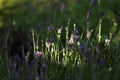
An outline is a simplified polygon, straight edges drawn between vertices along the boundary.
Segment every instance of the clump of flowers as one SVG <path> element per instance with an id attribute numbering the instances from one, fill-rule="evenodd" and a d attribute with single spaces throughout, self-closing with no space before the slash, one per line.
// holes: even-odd
<path id="1" fill-rule="evenodd" d="M 46 49 L 47 47 L 48 51 L 50 51 L 50 47 L 54 45 L 54 38 L 50 38 L 52 39 L 48 39 L 45 44 L 46 44 Z"/>
<path id="2" fill-rule="evenodd" d="M 35 56 L 37 59 L 40 59 L 44 58 L 44 53 L 39 51 L 36 51 Z"/>

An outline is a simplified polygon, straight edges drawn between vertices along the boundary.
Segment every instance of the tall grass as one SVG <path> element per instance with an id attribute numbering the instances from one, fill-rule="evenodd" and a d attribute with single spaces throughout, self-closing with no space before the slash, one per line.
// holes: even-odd
<path id="1" fill-rule="evenodd" d="M 40 25 L 39 27 L 38 25 L 38 30 L 34 29 L 31 30 L 31 33 L 33 45 L 33 52 L 29 52 L 33 55 L 34 59 L 29 62 L 28 56 L 29 58 L 29 53 L 25 53 L 24 52 L 24 45 L 23 47 L 21 46 L 23 53 L 20 54 L 25 54 L 21 59 L 19 55 L 16 55 L 11 58 L 7 45 L 9 45 L 7 43 L 9 36 L 9 32 L 5 37 L 2 46 L 0 50 L 0 79 L 3 80 L 118 80 L 120 79 L 119 75 L 120 69 L 120 62 L 119 64 L 120 58 L 120 39 L 116 40 L 115 36 L 111 33 L 110 36 L 105 37 L 101 35 L 102 23 L 102 19 L 103 17 L 99 19 L 98 28 L 94 29 L 91 30 L 90 24 L 92 8 L 93 2 L 95 0 L 91 0 L 89 7 L 89 8 L 86 19 L 87 19 L 86 25 L 86 29 L 85 27 L 84 30 L 79 31 L 77 24 L 71 22 L 71 20 L 69 17 L 66 26 L 62 26 L 61 21 L 58 23 L 59 27 L 56 27 L 54 22 L 52 25 L 51 25 L 46 29 L 42 30 Z M 64 6 L 62 6 L 61 11 L 61 17 L 64 7 Z M 100 2 L 99 5 L 100 7 Z M 72 25 L 69 24 L 71 23 Z"/>

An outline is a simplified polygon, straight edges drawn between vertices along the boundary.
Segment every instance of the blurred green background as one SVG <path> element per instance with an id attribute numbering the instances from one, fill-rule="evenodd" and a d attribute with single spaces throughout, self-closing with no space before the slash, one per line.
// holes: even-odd
<path id="1" fill-rule="evenodd" d="M 70 23 L 72 27 L 75 22 L 79 30 L 83 30 L 86 26 L 87 20 L 87 13 L 89 10 L 89 5 L 91 0 L 0 0 L 0 34 L 2 34 L 6 28 L 14 26 L 19 27 L 25 27 L 26 29 L 33 28 L 37 28 L 35 27 L 39 24 L 45 24 L 46 27 L 51 26 L 49 25 L 59 26 L 59 27 L 68 25 L 67 24 L 67 19 L 70 18 L 71 18 L 71 22 Z M 115 35 L 119 35 L 120 33 L 120 0 L 95 0 L 95 2 L 93 5 L 92 10 L 91 8 L 92 13 L 90 17 L 90 28 L 95 29 L 97 29 L 99 21 L 100 18 L 103 13 L 104 15 L 102 26 L 102 34 L 109 35 L 109 32 L 113 32 Z M 98 2 L 100 1 L 100 6 L 98 6 Z M 64 7 L 64 9 L 63 10 L 60 8 Z"/>

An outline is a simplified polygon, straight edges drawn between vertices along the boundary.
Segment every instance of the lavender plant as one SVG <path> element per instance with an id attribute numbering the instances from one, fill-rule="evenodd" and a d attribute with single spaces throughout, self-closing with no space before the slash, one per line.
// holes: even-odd
<path id="1" fill-rule="evenodd" d="M 57 12 L 57 8 L 59 8 L 59 4 L 56 9 L 56 5 L 55 7 L 55 11 L 53 12 L 54 16 L 52 16 L 54 19 L 50 25 L 49 23 L 49 26 L 43 22 L 43 23 L 38 24 L 37 28 L 33 28 L 26 32 L 26 30 L 18 28 L 18 29 L 14 27 L 12 31 L 9 31 L 7 35 L 5 35 L 5 38 L 3 42 L 2 47 L 0 45 L 0 79 L 3 80 L 56 80 L 118 80 L 120 77 L 119 78 L 120 66 L 119 62 L 120 60 L 120 54 L 119 56 L 120 50 L 119 51 L 120 45 L 120 39 L 118 36 L 117 38 L 115 34 L 110 33 L 110 36 L 105 36 L 105 38 L 102 34 L 102 25 L 104 21 L 104 17 L 103 16 L 98 19 L 98 28 L 94 29 L 96 28 L 91 29 L 91 24 L 92 15 L 94 15 L 93 9 L 94 9 L 96 2 L 98 6 L 100 9 L 101 3 L 101 1 L 91 0 L 89 4 L 86 18 L 85 24 L 87 24 L 84 29 L 79 28 L 85 23 L 81 23 L 79 26 L 76 20 L 74 22 L 72 17 L 69 17 L 65 23 L 65 25 L 61 23 L 62 21 L 62 15 L 68 11 L 64 8 L 67 8 L 67 4 L 61 4 L 60 9 L 60 18 L 58 22 L 57 23 L 56 19 L 58 15 Z M 34 12 L 34 14 L 37 10 L 34 11 L 34 7 L 30 4 L 30 10 Z M 14 24 L 15 27 L 18 24 Z"/>

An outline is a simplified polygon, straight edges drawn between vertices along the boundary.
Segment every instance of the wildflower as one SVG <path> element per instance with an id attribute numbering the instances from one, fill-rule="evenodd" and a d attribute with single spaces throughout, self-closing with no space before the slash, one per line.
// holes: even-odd
<path id="1" fill-rule="evenodd" d="M 28 59 L 30 56 L 30 52 L 28 51 L 26 56 L 25 57 L 25 58 L 28 63 Z"/>
<path id="2" fill-rule="evenodd" d="M 89 40 L 93 31 L 92 29 L 91 31 L 87 31 L 86 38 Z"/>
<path id="3" fill-rule="evenodd" d="M 8 48 L 8 46 L 6 44 L 4 48 L 7 50 Z"/>
<path id="4" fill-rule="evenodd" d="M 49 33 L 52 29 L 52 27 L 50 26 L 48 26 L 47 30 Z"/>
<path id="5" fill-rule="evenodd" d="M 14 57 L 15 61 L 19 61 L 20 58 L 18 54 L 17 53 Z"/>
<path id="6" fill-rule="evenodd" d="M 57 34 L 58 38 L 59 39 L 60 39 L 62 28 L 60 28 L 57 30 L 58 36 Z"/>
<path id="7" fill-rule="evenodd" d="M 59 28 L 58 30 L 58 34 L 62 34 L 61 33 L 62 28 Z"/>
<path id="8" fill-rule="evenodd" d="M 50 43 L 46 41 L 46 46 L 49 50 L 51 44 Z"/>
<path id="9" fill-rule="evenodd" d="M 79 36 L 76 36 L 75 38 L 75 42 L 78 42 L 79 40 Z"/>
<path id="10" fill-rule="evenodd" d="M 105 65 L 105 62 L 103 58 L 102 57 L 99 61 L 99 66 L 102 67 Z"/>
<path id="11" fill-rule="evenodd" d="M 75 41 L 75 35 L 73 34 L 72 33 L 69 41 L 69 43 L 73 44 Z"/>
<path id="12" fill-rule="evenodd" d="M 17 75 L 20 76 L 21 75 L 23 70 L 21 66 L 20 68 L 17 69 Z"/>
<path id="13" fill-rule="evenodd" d="M 85 52 L 87 48 L 88 47 L 84 44 L 81 44 L 80 48 L 82 52 Z"/>
<path id="14" fill-rule="evenodd" d="M 49 49 L 51 45 L 54 45 L 54 39 L 53 38 L 46 41 L 46 47 Z"/>
<path id="15" fill-rule="evenodd" d="M 52 49 L 51 47 L 51 53 L 55 52 L 54 51 L 53 47 Z"/>
<path id="16" fill-rule="evenodd" d="M 95 1 L 96 0 L 91 0 L 89 7 L 91 8 L 93 5 Z"/>
<path id="17" fill-rule="evenodd" d="M 45 63 L 43 63 L 41 67 L 42 69 L 43 75 L 46 71 L 46 69 L 47 67 Z"/>
<path id="18" fill-rule="evenodd" d="M 40 59 L 44 57 L 42 52 L 36 51 L 35 55 L 37 59 Z"/>
<path id="19" fill-rule="evenodd" d="M 73 44 L 79 41 L 79 36 L 75 35 L 76 34 L 71 34 L 70 41 L 69 39 L 69 44 Z"/>
<path id="20" fill-rule="evenodd" d="M 110 39 L 105 39 L 105 45 L 108 46 L 110 42 Z"/>
<path id="21" fill-rule="evenodd" d="M 37 31 L 40 31 L 41 29 L 41 24 L 38 24 L 37 29 Z"/>
<path id="22" fill-rule="evenodd" d="M 38 24 L 37 29 L 38 32 L 40 32 L 42 28 L 43 28 L 45 24 L 43 22 L 42 24 Z"/>
<path id="23" fill-rule="evenodd" d="M 75 33 L 78 37 L 79 35 L 79 31 L 77 30 L 75 30 Z"/>

